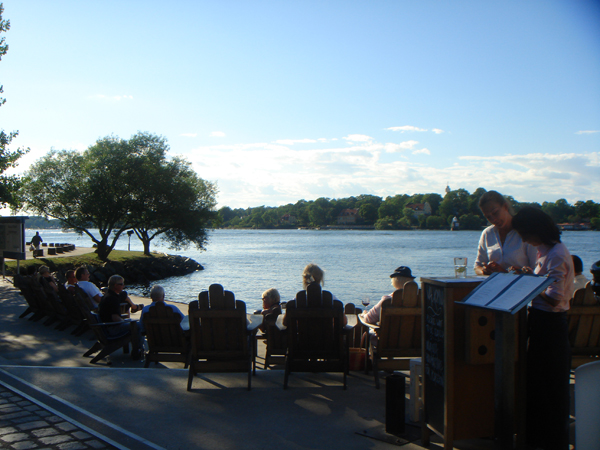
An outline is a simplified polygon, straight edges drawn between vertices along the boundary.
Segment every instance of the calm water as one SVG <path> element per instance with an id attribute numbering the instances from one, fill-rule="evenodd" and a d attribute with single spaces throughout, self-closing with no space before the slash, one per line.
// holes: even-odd
<path id="1" fill-rule="evenodd" d="M 246 302 L 249 310 L 261 308 L 261 292 L 272 287 L 278 288 L 283 300 L 292 299 L 301 287 L 301 274 L 306 263 L 315 263 L 325 270 L 325 287 L 345 303 L 360 304 L 363 297 L 369 296 L 372 303 L 391 291 L 389 274 L 400 265 L 409 266 L 416 277 L 454 276 L 453 257 L 468 257 L 468 275 L 472 275 L 480 231 L 368 231 L 338 230 L 334 231 L 314 230 L 212 230 L 206 252 L 191 249 L 175 252 L 161 245 L 152 245 L 152 250 L 189 256 L 203 265 L 206 269 L 183 277 L 176 277 L 160 281 L 167 291 L 167 299 L 186 303 L 196 299 L 198 293 L 213 283 L 220 283 L 227 289 L 233 291 L 237 298 Z M 600 259 L 600 232 L 563 232 L 563 241 L 572 253 L 581 256 L 585 267 L 584 273 L 590 278 L 589 266 Z M 58 230 L 40 230 L 44 242 L 64 242 L 73 243 L 80 247 L 91 247 L 91 241 L 74 233 L 64 233 Z M 135 237 L 131 239 L 131 250 L 142 250 L 141 242 Z M 126 236 L 117 243 L 117 249 L 128 250 L 128 241 Z M 129 292 L 147 296 L 147 288 L 130 288 Z M 27 230 L 27 240 L 34 234 L 36 230 Z"/>

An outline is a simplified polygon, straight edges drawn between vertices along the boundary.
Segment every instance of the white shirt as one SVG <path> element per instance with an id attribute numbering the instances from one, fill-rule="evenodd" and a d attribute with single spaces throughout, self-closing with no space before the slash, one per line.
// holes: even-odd
<path id="1" fill-rule="evenodd" d="M 77 284 L 92 300 L 98 294 L 101 298 L 103 295 L 102 291 L 93 283 L 88 281 L 78 281 Z M 94 302 L 96 303 L 95 299 Z"/>
<path id="2" fill-rule="evenodd" d="M 534 272 L 537 275 L 543 275 L 555 278 L 557 280 L 545 290 L 545 294 L 555 300 L 559 301 L 558 306 L 552 306 L 538 295 L 532 302 L 532 307 L 542 310 L 552 312 L 563 312 L 569 309 L 573 291 L 574 270 L 571 256 L 566 246 L 562 243 L 558 243 L 551 247 L 544 244 L 538 246 L 538 255 L 537 262 Z"/>
<path id="3" fill-rule="evenodd" d="M 477 258 L 474 265 L 475 269 L 491 262 L 495 262 L 502 266 L 506 271 L 510 266 L 521 267 L 525 266 L 533 268 L 535 267 L 537 251 L 535 247 L 523 242 L 518 233 L 514 230 L 509 231 L 502 245 L 498 229 L 492 224 L 482 232 L 479 242 Z"/>
<path id="4" fill-rule="evenodd" d="M 583 273 L 582 273 L 578 275 L 577 275 L 574 280 L 574 290 L 577 290 L 585 287 L 588 281 L 589 281 Z"/>

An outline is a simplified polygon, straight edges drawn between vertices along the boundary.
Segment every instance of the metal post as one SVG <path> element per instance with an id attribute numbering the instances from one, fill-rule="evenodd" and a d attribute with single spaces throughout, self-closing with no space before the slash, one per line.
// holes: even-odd
<path id="1" fill-rule="evenodd" d="M 405 433 L 405 378 L 403 374 L 394 374 L 386 377 L 386 432 L 390 434 L 400 435 Z"/>

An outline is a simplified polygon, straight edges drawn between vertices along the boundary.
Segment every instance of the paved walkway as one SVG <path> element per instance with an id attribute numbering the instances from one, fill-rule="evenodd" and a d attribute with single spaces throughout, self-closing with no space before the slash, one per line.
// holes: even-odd
<path id="1" fill-rule="evenodd" d="M 48 407 L 42 407 L 28 396 L 20 395 L 13 390 L 0 383 L 0 447 L 19 450 L 32 449 L 52 449 L 69 450 L 92 449 L 115 449 L 116 447 L 98 439 L 83 428 L 78 426 L 58 415 Z"/>

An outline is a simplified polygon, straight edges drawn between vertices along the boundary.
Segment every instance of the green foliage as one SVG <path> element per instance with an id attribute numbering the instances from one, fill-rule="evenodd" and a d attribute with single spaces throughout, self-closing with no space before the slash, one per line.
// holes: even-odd
<path id="1" fill-rule="evenodd" d="M 21 185 L 21 181 L 19 177 L 14 175 L 6 175 L 5 171 L 16 166 L 19 158 L 30 150 L 19 148 L 13 151 L 8 148 L 14 138 L 18 136 L 18 131 L 6 133 L 4 130 L 0 130 L 0 205 L 4 206 L 9 205 L 15 209 L 18 205 L 18 197 L 16 194 Z M 10 29 L 10 21 L 2 18 L 4 10 L 2 2 L 0 4 L 0 33 L 4 33 Z M 0 60 L 7 53 L 9 48 L 3 35 L 0 39 Z M 0 97 L 0 107 L 6 102 L 5 98 Z M 0 93 L 3 93 L 3 86 L 0 85 Z"/>
<path id="2" fill-rule="evenodd" d="M 460 229 L 467 230 L 480 230 L 485 222 L 486 221 L 482 221 L 481 217 L 474 214 L 471 213 L 460 216 L 459 220 L 460 224 Z"/>
<path id="3" fill-rule="evenodd" d="M 26 227 L 29 229 L 59 229 L 63 227 L 63 223 L 59 220 L 48 220 L 43 217 L 39 216 L 29 216 L 26 222 Z"/>
<path id="4" fill-rule="evenodd" d="M 426 221 L 426 225 L 428 229 L 439 229 L 444 228 L 444 221 L 441 217 L 432 215 L 428 217 Z"/>
<path id="5" fill-rule="evenodd" d="M 139 133 L 127 141 L 111 136 L 99 140 L 82 154 L 76 151 L 52 151 L 32 165 L 26 175 L 21 194 L 24 208 L 44 216 L 62 220 L 66 229 L 72 229 L 88 236 L 97 246 L 97 254 L 103 261 L 108 257 L 122 233 L 132 228 L 144 244 L 144 253 L 149 254 L 151 241 L 158 236 L 176 249 L 194 242 L 199 249 L 206 243 L 205 225 L 214 215 L 216 188 L 198 177 L 187 162 L 178 158 L 167 160 L 166 155 L 168 147 L 164 138 L 145 133 Z M 94 228 L 98 229 L 99 237 L 92 232 Z"/>
<path id="6" fill-rule="evenodd" d="M 360 217 L 356 225 L 373 225 L 376 230 L 409 229 L 416 227 L 423 229 L 448 229 L 455 215 L 459 220 L 461 230 L 479 230 L 486 226 L 487 222 L 478 207 L 479 198 L 486 192 L 484 188 L 479 188 L 471 194 L 464 189 L 449 192 L 444 196 L 434 193 L 408 195 L 400 194 L 383 199 L 377 196 L 367 195 L 337 199 L 320 198 L 313 201 L 300 200 L 296 203 L 277 207 L 239 208 L 234 210 L 228 207 L 220 208 L 218 215 L 223 227 L 243 227 L 280 228 L 335 225 L 340 212 L 344 209 L 358 208 Z M 555 212 L 562 211 L 563 216 L 558 215 L 560 222 L 587 220 L 600 219 L 600 205 L 591 200 L 577 202 L 573 207 L 562 199 L 554 203 L 544 203 L 546 208 Z M 431 215 L 415 215 L 414 211 L 406 206 L 413 203 L 426 203 L 431 206 Z M 520 203 L 508 195 L 507 200 L 512 206 L 515 212 L 525 205 L 539 207 L 543 207 L 536 203 Z M 296 218 L 294 223 L 288 223 L 281 220 L 286 213 Z M 260 219 L 252 219 L 256 214 L 260 215 Z"/>

